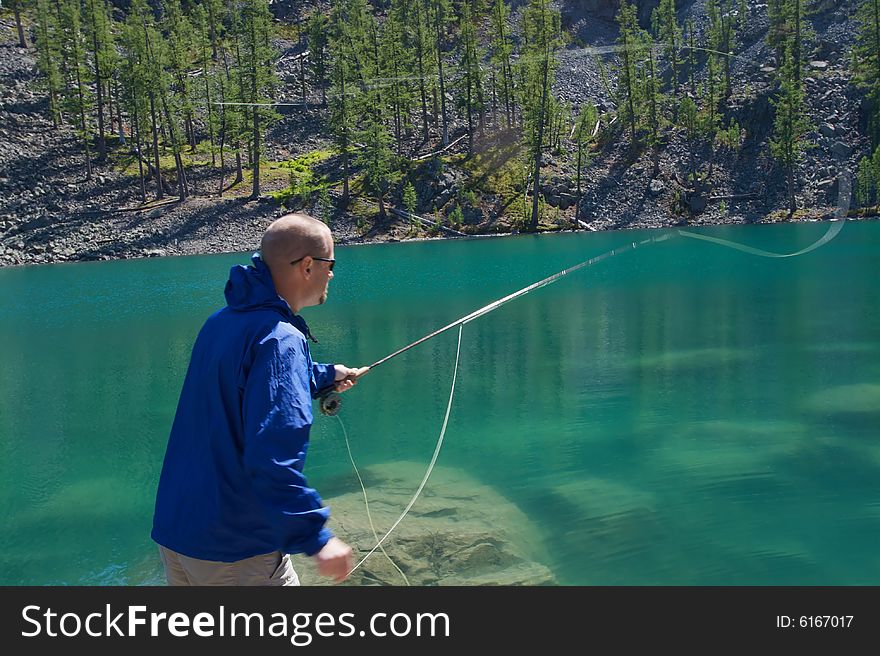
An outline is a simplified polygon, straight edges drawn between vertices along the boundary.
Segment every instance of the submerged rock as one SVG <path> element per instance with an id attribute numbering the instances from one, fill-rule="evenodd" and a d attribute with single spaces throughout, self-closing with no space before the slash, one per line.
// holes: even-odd
<path id="1" fill-rule="evenodd" d="M 822 414 L 859 413 L 880 413 L 880 385 L 873 383 L 861 383 L 828 388 L 820 391 L 809 397 L 805 403 L 805 408 L 809 411 Z"/>
<path id="2" fill-rule="evenodd" d="M 433 472 L 419 498 L 390 535 L 348 579 L 346 585 L 549 585 L 557 583 L 553 573 L 539 561 L 541 551 L 538 530 L 518 507 L 491 488 L 457 470 L 437 467 Z M 426 469 L 424 464 L 407 462 L 365 468 L 361 473 L 369 500 L 369 517 L 366 511 L 363 494 L 354 478 L 353 491 L 324 499 L 332 511 L 329 525 L 340 538 L 353 547 L 355 565 L 369 553 L 397 520 L 417 489 Z M 296 555 L 294 563 L 303 585 L 330 585 L 331 581 L 318 576 L 312 559 Z"/>

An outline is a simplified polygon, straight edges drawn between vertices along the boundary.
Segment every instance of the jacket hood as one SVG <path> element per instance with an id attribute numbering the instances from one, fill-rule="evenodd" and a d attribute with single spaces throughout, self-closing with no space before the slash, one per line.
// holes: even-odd
<path id="1" fill-rule="evenodd" d="M 248 266 L 238 265 L 232 267 L 224 291 L 226 300 L 229 308 L 236 311 L 248 311 L 262 309 L 269 309 L 279 312 L 305 336 L 317 344 L 317 339 L 312 335 L 304 319 L 293 313 L 289 305 L 277 292 L 269 269 L 258 253 L 254 253 L 251 258 L 252 264 Z"/>
<path id="2" fill-rule="evenodd" d="M 232 267 L 225 288 L 225 297 L 228 305 L 232 310 L 243 311 L 258 309 L 276 309 L 287 317 L 292 317 L 293 313 L 287 303 L 278 295 L 272 279 L 270 270 L 260 257 L 258 253 L 254 253 L 251 259 L 253 263 L 249 266 L 237 265 Z"/>

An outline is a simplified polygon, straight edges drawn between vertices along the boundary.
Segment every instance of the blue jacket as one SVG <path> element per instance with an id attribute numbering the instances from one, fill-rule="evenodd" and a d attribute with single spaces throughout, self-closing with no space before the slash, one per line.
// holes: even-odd
<path id="1" fill-rule="evenodd" d="M 313 415 L 312 402 L 318 391 L 334 383 L 334 365 L 313 364 L 307 342 L 310 333 L 306 324 L 277 293 L 267 267 L 255 253 L 251 266 L 233 266 L 225 290 L 227 306 L 208 317 L 196 340 L 171 431 L 157 491 L 152 538 L 165 547 L 193 558 L 229 562 L 277 550 L 287 553 L 316 554 L 333 535 L 324 525 L 330 513 L 315 490 L 309 487 L 303 473 Z"/>

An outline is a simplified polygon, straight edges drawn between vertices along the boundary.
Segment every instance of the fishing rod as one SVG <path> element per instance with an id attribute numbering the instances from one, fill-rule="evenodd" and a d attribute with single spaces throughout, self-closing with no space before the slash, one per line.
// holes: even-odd
<path id="1" fill-rule="evenodd" d="M 386 356 L 366 367 L 358 374 L 347 379 L 356 380 L 368 372 L 413 348 L 457 326 L 462 326 L 501 307 L 506 304 L 535 290 L 551 284 L 569 274 L 613 256 L 644 245 L 661 242 L 676 236 L 679 233 L 667 233 L 658 237 L 650 237 L 639 242 L 633 242 L 622 247 L 616 248 L 567 268 L 488 304 L 432 332 Z M 341 404 L 341 399 L 333 384 L 320 390 L 318 394 L 320 411 L 325 415 L 332 416 L 338 414 Z"/>

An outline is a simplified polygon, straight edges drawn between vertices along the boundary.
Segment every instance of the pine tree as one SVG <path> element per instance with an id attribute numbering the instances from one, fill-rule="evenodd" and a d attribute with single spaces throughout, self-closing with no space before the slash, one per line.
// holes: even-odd
<path id="1" fill-rule="evenodd" d="M 693 179 L 696 175 L 696 155 L 697 141 L 699 133 L 698 109 L 694 101 L 688 97 L 684 97 L 680 105 L 678 118 L 679 124 L 685 131 L 685 139 L 688 146 L 689 165 L 690 177 Z"/>
<path id="2" fill-rule="evenodd" d="M 669 64 L 671 72 L 673 95 L 678 96 L 679 76 L 679 52 L 682 41 L 682 31 L 677 19 L 675 0 L 660 0 L 659 4 L 652 14 L 652 23 L 655 36 L 663 45 L 664 55 Z"/>
<path id="3" fill-rule="evenodd" d="M 631 142 L 635 143 L 637 127 L 639 122 L 638 107 L 638 62 L 642 55 L 640 45 L 639 28 L 635 6 L 626 0 L 622 0 L 616 19 L 621 33 L 617 40 L 620 47 L 619 92 L 622 96 L 621 109 L 622 120 L 628 123 L 630 127 Z"/>
<path id="4" fill-rule="evenodd" d="M 495 0 L 492 8 L 491 23 L 493 32 L 492 45 L 492 54 L 491 58 L 494 70 L 500 78 L 500 86 L 503 106 L 505 110 L 506 124 L 509 129 L 512 125 L 513 115 L 514 80 L 511 62 L 511 55 L 513 51 L 513 45 L 510 35 L 510 29 L 508 24 L 510 12 L 505 0 Z"/>
<path id="5" fill-rule="evenodd" d="M 733 9 L 733 0 L 706 0 L 705 6 L 709 19 L 709 57 L 713 62 L 713 69 L 718 76 L 723 71 L 724 87 L 723 95 L 725 99 L 731 95 L 731 61 L 736 43 Z"/>
<path id="6" fill-rule="evenodd" d="M 183 145 L 180 132 L 178 107 L 172 104 L 172 76 L 169 72 L 169 60 L 174 56 L 169 51 L 169 44 L 158 30 L 145 29 L 145 43 L 147 54 L 152 65 L 152 78 L 159 104 L 159 110 L 164 118 L 163 126 L 167 133 L 175 163 L 177 188 L 178 197 L 183 201 L 189 194 L 189 187 L 181 152 Z"/>
<path id="7" fill-rule="evenodd" d="M 121 71 L 124 91 L 123 96 L 132 119 L 132 128 L 139 168 L 139 178 L 142 200 L 146 200 L 143 166 L 147 165 L 150 175 L 156 183 L 156 199 L 163 199 L 165 191 L 159 163 L 158 136 L 154 97 L 154 69 L 150 61 L 144 32 L 149 29 L 152 16 L 145 0 L 134 0 L 122 30 L 121 46 L 123 55 L 121 59 L 122 67 Z M 152 134 L 152 146 L 147 145 L 148 134 Z M 152 164 L 149 158 L 151 149 L 153 158 Z"/>
<path id="8" fill-rule="evenodd" d="M 61 100 L 63 92 L 63 80 L 59 61 L 61 57 L 61 42 L 57 17 L 50 7 L 50 0 L 36 0 L 35 14 L 36 30 L 37 63 L 38 69 L 42 75 L 42 84 L 48 93 L 49 99 L 49 114 L 54 126 L 59 127 L 61 123 Z"/>
<path id="9" fill-rule="evenodd" d="M 200 93 L 206 117 L 204 122 L 208 132 L 212 162 L 212 167 L 216 165 L 216 137 L 219 125 L 218 117 L 214 106 L 217 82 L 217 70 L 212 61 L 212 45 L 210 23 L 210 19 L 207 9 L 204 5 L 195 5 L 192 10 L 192 22 L 194 29 L 193 41 L 195 62 L 200 69 L 201 77 Z"/>
<path id="10" fill-rule="evenodd" d="M 252 121 L 251 148 L 253 183 L 251 198 L 256 200 L 260 195 L 260 161 L 262 153 L 262 132 L 271 121 L 277 120 L 278 115 L 265 106 L 270 102 L 278 83 L 274 68 L 275 53 L 270 44 L 270 34 L 271 16 L 267 4 L 262 0 L 243 0 L 241 4 L 241 17 L 239 34 L 240 46 L 244 56 L 240 71 L 242 82 L 242 95 L 251 106 L 250 117 Z"/>
<path id="11" fill-rule="evenodd" d="M 406 210 L 410 215 L 414 214 L 417 206 L 417 194 L 411 181 L 408 181 L 404 187 L 402 195 L 402 200 Z"/>
<path id="12" fill-rule="evenodd" d="M 449 123 L 446 104 L 446 70 L 444 66 L 444 47 L 446 43 L 448 25 L 452 12 L 449 0 L 433 0 L 429 5 L 433 11 L 431 18 L 435 37 L 435 49 L 438 75 L 439 89 L 440 111 L 442 123 L 442 137 L 441 142 L 444 147 L 449 143 Z"/>
<path id="13" fill-rule="evenodd" d="M 653 40 L 647 32 L 641 31 L 645 61 L 642 71 L 643 79 L 641 95 L 645 103 L 648 132 L 647 145 L 652 149 L 652 178 L 657 175 L 659 168 L 659 150 L 661 142 L 661 131 L 663 124 L 662 108 L 665 102 L 660 90 L 660 83 L 656 61 L 654 57 Z"/>
<path id="14" fill-rule="evenodd" d="M 166 69 L 169 60 L 168 45 L 158 29 L 151 9 L 145 0 L 133 0 L 131 11 L 139 23 L 144 44 L 144 52 L 148 78 L 148 93 L 152 126 L 154 155 L 157 173 L 160 169 L 158 140 L 159 116 L 163 119 L 162 126 L 170 142 L 176 170 L 178 195 L 181 200 L 185 199 L 189 194 L 187 179 L 181 155 L 181 141 L 179 137 L 178 117 L 169 100 L 171 81 Z"/>
<path id="15" fill-rule="evenodd" d="M 562 155 L 562 141 L 563 135 L 572 123 L 571 107 L 569 103 L 560 101 L 551 94 L 550 97 L 550 105 L 548 123 L 548 143 L 550 150 L 557 155 Z"/>
<path id="16" fill-rule="evenodd" d="M 65 104 L 68 112 L 76 123 L 77 136 L 83 141 L 85 153 L 86 179 L 91 178 L 92 171 L 90 149 L 91 134 L 87 118 L 91 97 L 86 81 L 88 74 L 86 58 L 85 36 L 82 30 L 79 3 L 75 0 L 65 0 L 60 5 L 60 21 L 63 58 L 66 62 L 67 79 L 65 86 Z"/>
<path id="17" fill-rule="evenodd" d="M 804 25 L 804 9 L 802 0 L 791 0 L 791 8 L 790 13 L 793 23 L 791 45 L 791 55 L 793 60 L 795 81 L 800 85 L 803 75 L 803 42 L 805 34 Z"/>
<path id="18" fill-rule="evenodd" d="M 480 67 L 481 54 L 477 42 L 476 28 L 470 7 L 466 2 L 461 9 L 460 27 L 461 31 L 462 60 L 461 67 L 463 93 L 460 97 L 460 103 L 465 113 L 468 126 L 468 153 L 473 154 L 474 138 L 474 113 L 478 114 L 480 131 L 483 130 L 485 105 L 483 97 L 483 85 Z"/>
<path id="19" fill-rule="evenodd" d="M 143 158 L 144 138 L 150 128 L 148 117 L 149 109 L 147 88 L 149 77 L 145 64 L 146 57 L 141 32 L 141 26 L 134 10 L 122 28 L 120 43 L 123 55 L 120 60 L 123 95 L 122 100 L 125 104 L 131 119 L 131 128 L 133 143 L 133 152 L 137 155 L 139 178 L 140 194 L 142 202 L 146 202 L 146 190 L 144 168 L 145 163 L 150 170 L 150 174 L 157 183 L 157 198 L 162 198 L 161 177 L 153 171 L 148 159 Z"/>
<path id="20" fill-rule="evenodd" d="M 796 71 L 799 66 L 796 61 L 790 45 L 785 57 L 785 63 L 780 72 L 778 95 L 771 101 L 776 111 L 773 134 L 770 145 L 772 154 L 780 161 L 785 172 L 787 184 L 789 217 L 793 216 L 796 209 L 796 167 L 807 147 L 805 135 L 812 129 L 805 112 L 803 86 Z"/>
<path id="21" fill-rule="evenodd" d="M 220 160 L 220 170 L 218 193 L 221 197 L 225 190 L 226 164 L 226 156 L 228 149 L 235 155 L 235 178 L 229 186 L 230 188 L 243 181 L 243 169 L 242 146 L 246 129 L 247 111 L 241 89 L 241 78 L 237 73 L 237 65 L 239 51 L 237 34 L 239 19 L 239 14 L 231 3 L 227 4 L 221 0 L 209 0 L 204 4 L 209 12 L 209 24 L 214 25 L 211 30 L 212 54 L 216 49 L 217 75 L 215 79 L 218 114 L 218 152 Z"/>
<path id="22" fill-rule="evenodd" d="M 17 30 L 17 34 L 19 42 L 18 45 L 22 48 L 27 48 L 27 43 L 25 37 L 25 32 L 23 26 L 21 15 L 24 3 L 23 0 L 10 0 L 10 5 L 13 11 Z"/>
<path id="23" fill-rule="evenodd" d="M 328 25 L 327 17 L 319 11 L 315 11 L 309 19 L 307 26 L 310 67 L 314 86 L 320 89 L 322 106 L 326 106 L 327 63 Z"/>
<path id="24" fill-rule="evenodd" d="M 874 146 L 880 144 L 880 88 L 880 0 L 865 0 L 858 9 L 859 28 L 853 50 L 853 63 L 852 67 L 854 80 L 858 87 L 866 91 L 868 102 L 871 108 L 869 123 L 869 132 Z"/>
<path id="25" fill-rule="evenodd" d="M 230 6 L 223 0 L 202 0 L 201 4 L 207 16 L 207 24 L 210 36 L 210 40 L 212 52 L 212 59 L 218 60 L 219 56 L 219 45 L 226 30 L 224 20 L 228 13 L 227 6 Z"/>
<path id="26" fill-rule="evenodd" d="M 406 46 L 403 24 L 405 17 L 402 5 L 394 2 L 382 27 L 380 41 L 380 54 L 378 70 L 378 77 L 387 80 L 388 91 L 385 95 L 389 113 L 393 122 L 397 154 L 402 155 L 404 130 L 408 131 L 413 97 L 408 79 L 412 69 L 411 54 Z"/>
<path id="27" fill-rule="evenodd" d="M 685 24 L 685 31 L 687 35 L 686 39 L 688 46 L 687 65 L 688 63 L 688 79 L 689 91 L 691 98 L 697 98 L 696 79 L 696 71 L 697 67 L 696 52 L 697 45 L 696 36 L 696 28 L 694 20 L 688 20 Z"/>
<path id="28" fill-rule="evenodd" d="M 525 136 L 526 146 L 532 166 L 532 208 L 529 229 L 533 231 L 537 230 L 539 215 L 540 179 L 545 130 L 549 115 L 551 91 L 557 64 L 555 50 L 560 44 L 561 22 L 560 13 L 551 6 L 550 0 L 532 0 L 524 12 L 522 24 L 524 37 L 523 60 L 523 70 L 524 80 L 522 100 L 525 119 Z"/>
<path id="29" fill-rule="evenodd" d="M 379 24 L 374 16 L 360 7 L 361 0 L 356 0 L 349 16 L 356 16 L 356 23 L 347 30 L 348 44 L 360 65 L 361 87 L 354 106 L 360 115 L 359 128 L 355 133 L 362 144 L 355 163 L 363 169 L 363 184 L 366 192 L 376 197 L 379 207 L 379 221 L 386 219 L 385 199 L 393 182 L 399 178 L 391 145 L 392 139 L 387 126 L 389 120 L 394 121 L 394 116 L 387 116 L 394 111 L 394 103 L 390 100 L 394 92 L 392 83 L 390 93 L 385 93 L 386 87 L 381 84 L 382 78 L 388 77 L 384 73 Z M 360 41 L 366 45 L 363 57 L 358 57 L 354 45 L 358 33 L 365 35 Z"/>
<path id="30" fill-rule="evenodd" d="M 575 210 L 574 229 L 580 229 L 580 209 L 582 201 L 581 179 L 584 167 L 588 166 L 590 161 L 589 145 L 593 138 L 598 122 L 598 112 L 596 106 L 591 103 L 587 103 L 582 106 L 576 123 L 575 132 L 575 141 L 577 149 L 576 178 L 576 187 L 577 199 Z"/>
<path id="31" fill-rule="evenodd" d="M 343 180 L 342 202 L 347 203 L 349 196 L 349 184 L 351 173 L 351 161 L 357 129 L 357 119 L 362 108 L 371 109 L 367 92 L 370 75 L 363 50 L 367 40 L 368 25 L 373 18 L 369 16 L 365 0 L 335 0 L 331 18 L 330 52 L 331 56 L 331 104 L 329 121 L 337 149 L 342 158 Z"/>
<path id="32" fill-rule="evenodd" d="M 374 105 L 372 110 L 366 112 L 363 129 L 359 133 L 360 140 L 365 143 L 357 158 L 357 164 L 363 168 L 364 176 L 364 187 L 367 192 L 375 196 L 379 205 L 379 221 L 386 219 L 385 198 L 389 191 L 392 183 L 399 178 L 399 173 L 395 165 L 394 156 L 390 146 L 392 139 L 382 121 L 378 107 Z"/>
<path id="33" fill-rule="evenodd" d="M 874 174 L 874 179 L 872 187 L 875 192 L 875 202 L 880 205 L 880 197 L 876 193 L 880 188 L 880 145 L 873 152 L 871 159 L 871 168 Z M 876 211 L 876 204 L 875 209 Z"/>
<path id="34" fill-rule="evenodd" d="M 231 147 L 235 155 L 236 165 L 236 176 L 231 186 L 237 184 L 243 180 L 243 169 L 241 151 L 242 136 L 246 117 L 245 108 L 239 104 L 242 96 L 239 86 L 239 78 L 232 75 L 232 66 L 230 62 L 232 55 L 228 46 L 224 41 L 220 41 L 218 54 L 218 58 L 222 68 L 217 79 L 217 94 L 220 112 L 219 123 L 219 134 L 220 176 L 218 192 L 221 196 L 224 190 L 225 172 L 225 153 L 227 143 Z"/>
<path id="35" fill-rule="evenodd" d="M 786 48 L 787 34 L 790 22 L 788 16 L 791 0 L 768 0 L 767 7 L 769 22 L 769 26 L 766 39 L 768 44 L 774 52 L 777 68 L 782 66 Z"/>
<path id="36" fill-rule="evenodd" d="M 787 187 L 789 218 L 796 211 L 796 168 L 805 149 L 811 146 L 804 137 L 812 128 L 807 117 L 803 85 L 803 41 L 807 32 L 803 17 L 803 6 L 801 0 L 782 0 L 778 5 L 772 5 L 767 9 L 774 9 L 773 17 L 777 24 L 771 23 L 771 27 L 777 27 L 778 46 L 782 51 L 780 58 L 782 64 L 777 73 L 778 89 L 775 98 L 771 100 L 776 112 L 770 147 L 772 155 L 780 162 L 785 172 Z"/>
<path id="37" fill-rule="evenodd" d="M 705 79 L 701 87 L 700 92 L 703 107 L 698 118 L 699 122 L 699 133 L 710 142 L 714 141 L 720 122 L 719 106 L 722 100 L 723 86 L 723 74 L 725 55 L 719 50 L 719 27 L 720 23 L 717 0 L 706 0 L 706 10 L 708 14 L 710 27 L 708 37 L 708 54 Z M 714 160 L 710 158 L 709 169 L 710 173 L 714 164 Z"/>
<path id="38" fill-rule="evenodd" d="M 856 202 L 859 207 L 866 208 L 874 204 L 876 195 L 877 175 L 874 169 L 872 158 L 866 156 L 860 159 L 856 179 Z"/>
<path id="39" fill-rule="evenodd" d="M 854 78 L 860 86 L 873 90 L 880 84 L 880 0 L 863 0 L 858 10 L 858 16 L 860 28 L 857 33 L 856 44 L 853 50 L 853 70 Z"/>
<path id="40" fill-rule="evenodd" d="M 104 84 L 109 81 L 116 66 L 116 53 L 111 26 L 112 20 L 109 9 L 104 0 L 84 0 L 83 11 L 88 47 L 92 60 L 95 84 L 98 125 L 97 143 L 99 161 L 105 161 L 107 153 L 105 134 L 104 97 Z"/>
<path id="41" fill-rule="evenodd" d="M 195 151 L 194 111 L 189 73 L 193 63 L 193 54 L 196 49 L 193 27 L 188 17 L 184 14 L 179 0 L 162 0 L 165 12 L 163 17 L 162 26 L 167 43 L 168 69 L 173 81 L 174 112 L 182 117 L 186 139 L 190 147 L 191 152 Z"/>
<path id="42" fill-rule="evenodd" d="M 427 141 L 429 137 L 428 96 L 436 97 L 436 87 L 435 82 L 436 58 L 434 54 L 435 41 L 431 36 L 430 12 L 427 3 L 432 0 L 412 0 L 409 6 L 408 18 L 406 22 L 408 38 L 415 62 L 415 72 L 418 79 L 418 89 L 422 119 L 422 141 Z"/>

